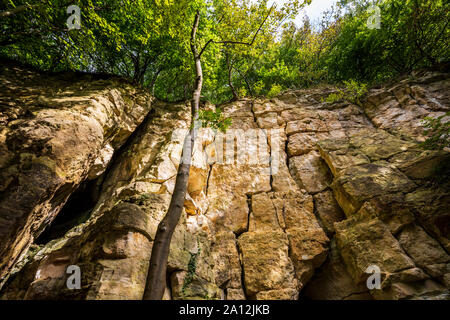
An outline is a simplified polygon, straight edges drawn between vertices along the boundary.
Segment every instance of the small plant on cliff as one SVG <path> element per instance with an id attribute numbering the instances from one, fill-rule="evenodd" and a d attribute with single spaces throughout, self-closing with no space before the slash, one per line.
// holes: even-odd
<path id="1" fill-rule="evenodd" d="M 423 123 L 424 128 L 425 126 L 424 134 L 429 138 L 421 144 L 424 148 L 432 150 L 442 150 L 446 148 L 450 148 L 450 111 L 445 114 L 436 118 L 428 117 L 424 118 Z"/>
<path id="2" fill-rule="evenodd" d="M 199 110 L 199 121 L 201 121 L 203 129 L 209 127 L 213 129 L 214 131 L 218 130 L 224 133 L 225 133 L 227 129 L 228 129 L 232 122 L 231 118 L 226 118 L 222 113 L 222 111 L 219 107 L 215 112 L 211 110 Z"/>
<path id="3" fill-rule="evenodd" d="M 143 205 L 145 202 L 151 198 L 150 194 L 144 193 L 145 194 L 141 194 L 137 200 L 137 202 L 139 205 Z"/>
<path id="4" fill-rule="evenodd" d="M 183 284 L 182 291 L 183 295 L 186 295 L 186 289 L 193 280 L 196 272 L 197 263 L 197 259 L 200 254 L 200 248 L 199 248 L 197 253 L 191 254 L 191 257 L 188 264 L 188 270 Z"/>
<path id="5" fill-rule="evenodd" d="M 278 95 L 283 91 L 283 87 L 281 85 L 275 84 L 271 86 L 271 88 L 267 95 L 268 98 L 272 98 Z"/>
<path id="6" fill-rule="evenodd" d="M 348 81 L 344 81 L 345 89 L 338 89 L 338 93 L 333 93 L 328 96 L 325 101 L 331 103 L 337 102 L 339 101 L 346 100 L 355 104 L 359 105 L 361 104 L 360 100 L 367 92 L 367 84 L 359 82 L 355 80 Z"/>

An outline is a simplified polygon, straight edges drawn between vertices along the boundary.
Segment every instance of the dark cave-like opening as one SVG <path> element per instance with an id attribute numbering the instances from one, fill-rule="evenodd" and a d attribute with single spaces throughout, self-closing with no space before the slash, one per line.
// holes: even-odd
<path id="1" fill-rule="evenodd" d="M 35 244 L 40 245 L 44 245 L 50 241 L 64 236 L 67 231 L 84 222 L 88 219 L 98 199 L 99 192 L 98 192 L 101 185 L 102 177 L 100 178 L 82 183 L 78 189 L 71 195 L 62 209 L 53 221 L 38 237 L 35 241 Z"/>

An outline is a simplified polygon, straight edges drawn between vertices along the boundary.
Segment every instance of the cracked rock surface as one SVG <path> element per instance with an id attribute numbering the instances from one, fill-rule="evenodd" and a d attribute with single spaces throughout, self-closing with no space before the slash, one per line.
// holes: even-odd
<path id="1" fill-rule="evenodd" d="M 322 102 L 335 89 L 327 87 L 287 92 L 271 100 L 245 99 L 221 105 L 223 113 L 233 120 L 226 137 L 209 130 L 202 131 L 196 142 L 184 211 L 171 243 L 165 299 L 450 299 L 450 191 L 448 178 L 450 158 L 449 151 L 425 151 L 418 144 L 424 140 L 421 119 L 426 116 L 439 116 L 450 110 L 450 77 L 446 74 L 423 72 L 371 91 L 360 107 L 344 101 L 332 104 Z M 43 75 L 15 66 L 0 74 L 2 92 L 0 116 L 0 201 L 1 299 L 142 299 L 155 230 L 169 206 L 182 150 L 183 132 L 190 127 L 190 113 L 188 104 L 160 102 L 119 79 L 92 79 L 85 75 L 74 75 L 76 82 L 57 76 Z M 39 240 L 43 231 L 51 233 L 56 217 L 66 215 L 68 199 L 76 192 L 83 192 L 80 197 L 94 199 L 84 219 L 71 225 L 62 235 Z M 82 277 L 80 290 L 69 290 L 66 285 L 68 265 L 79 265 Z M 381 289 L 368 290 L 366 268 L 375 265 L 381 269 Z M 237 144 L 229 150 L 221 144 L 230 133 Z M 90 181 L 95 188 L 80 188 Z M 229 153 L 240 147 L 246 152 Z M 206 103 L 203 108 L 216 108 Z"/>

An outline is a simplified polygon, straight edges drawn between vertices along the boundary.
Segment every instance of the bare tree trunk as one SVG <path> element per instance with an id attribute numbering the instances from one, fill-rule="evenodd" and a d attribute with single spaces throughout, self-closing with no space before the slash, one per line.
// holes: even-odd
<path id="1" fill-rule="evenodd" d="M 228 77 L 228 83 L 233 95 L 233 100 L 238 100 L 238 95 L 232 82 L 232 71 L 233 67 L 231 62 L 230 59 L 228 51 L 226 51 L 226 58 Z"/>
<path id="2" fill-rule="evenodd" d="M 156 235 L 154 240 L 143 300 L 161 300 L 165 291 L 167 263 L 172 236 L 181 216 L 187 191 L 188 182 L 191 164 L 191 158 L 197 130 L 196 123 L 198 117 L 198 113 L 203 82 L 203 75 L 201 61 L 201 55 L 199 55 L 195 42 L 200 18 L 199 10 L 196 15 L 191 34 L 190 44 L 195 64 L 196 77 L 195 82 L 195 88 L 191 102 L 192 122 L 191 130 L 184 140 L 182 159 L 179 166 L 174 190 L 168 211 L 158 227 Z"/>

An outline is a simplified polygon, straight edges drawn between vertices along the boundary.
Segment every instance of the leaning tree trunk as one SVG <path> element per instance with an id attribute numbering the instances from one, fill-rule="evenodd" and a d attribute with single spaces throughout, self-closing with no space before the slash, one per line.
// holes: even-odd
<path id="1" fill-rule="evenodd" d="M 196 74 L 194 91 L 191 103 L 192 121 L 191 131 L 184 141 L 182 160 L 179 166 L 174 190 L 168 211 L 163 219 L 158 226 L 157 232 L 154 240 L 143 300 L 161 300 L 163 296 L 166 284 L 166 276 L 167 262 L 170 249 L 171 238 L 181 216 L 187 190 L 192 155 L 197 129 L 198 112 L 199 108 L 203 82 L 203 74 L 201 60 L 202 55 L 210 43 L 227 44 L 238 44 L 250 46 L 254 43 L 255 39 L 273 9 L 273 5 L 267 15 L 256 32 L 251 42 L 227 41 L 215 42 L 211 38 L 199 52 L 196 46 L 196 37 L 199 24 L 200 12 L 197 11 L 191 33 L 190 45 L 195 64 L 195 70 Z"/>
<path id="2" fill-rule="evenodd" d="M 197 129 L 196 123 L 198 119 L 198 113 L 203 82 L 203 75 L 201 62 L 201 58 L 195 44 L 196 36 L 199 23 L 200 13 L 197 12 L 191 34 L 190 44 L 195 63 L 195 69 L 196 73 L 195 86 L 191 103 L 192 121 L 191 129 L 184 141 L 182 159 L 179 166 L 175 186 L 169 208 L 165 216 L 158 226 L 157 232 L 154 240 L 143 300 L 161 300 L 165 291 L 166 283 L 166 274 L 168 258 L 172 236 L 181 216 L 187 191 L 191 161 Z"/>

